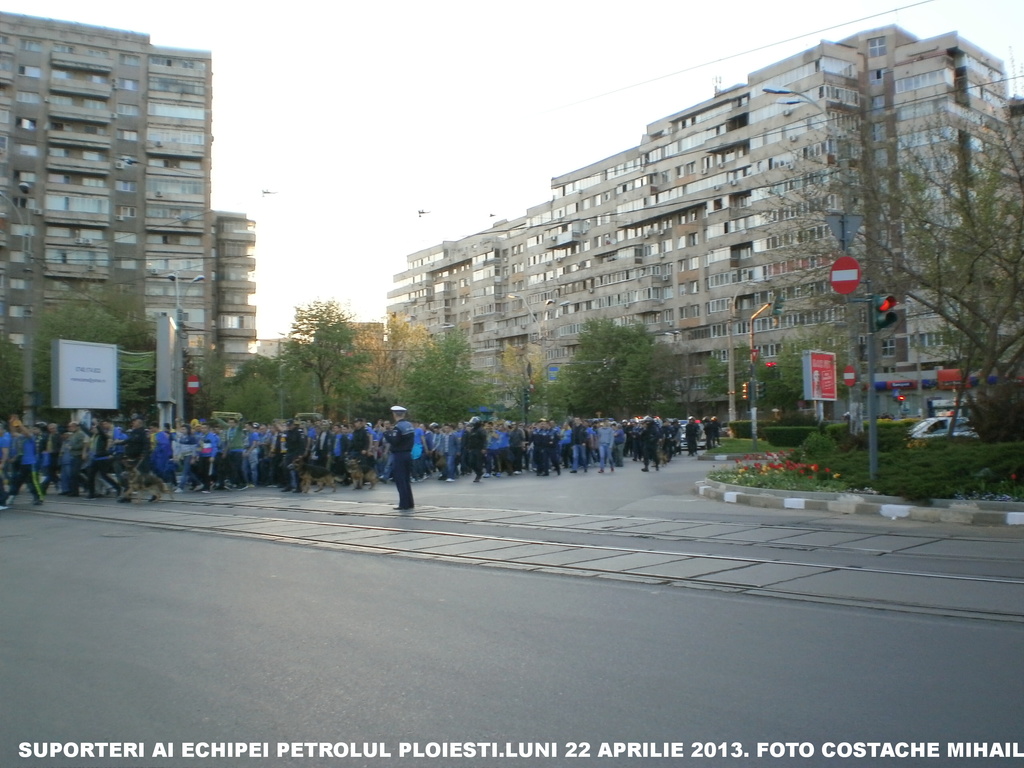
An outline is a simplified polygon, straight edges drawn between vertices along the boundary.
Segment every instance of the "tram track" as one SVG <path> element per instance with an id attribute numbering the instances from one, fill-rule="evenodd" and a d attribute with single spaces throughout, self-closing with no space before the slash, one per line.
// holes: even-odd
<path id="1" fill-rule="evenodd" d="M 85 508 L 33 510 L 34 513 L 140 525 L 158 529 L 238 536 L 315 548 L 421 558 L 462 565 L 500 567 L 541 573 L 624 580 L 652 585 L 683 587 L 901 611 L 1024 623 L 1024 598 L 1024 578 L 1005 575 L 941 572 L 935 568 L 835 562 L 836 547 L 797 548 L 792 551 L 821 557 L 787 557 L 784 546 L 767 553 L 741 550 L 769 546 L 762 540 L 748 542 L 709 537 L 632 532 L 628 529 L 659 524 L 707 526 L 707 521 L 528 512 L 509 510 L 425 507 L 412 516 L 392 516 L 365 502 L 344 510 L 304 509 L 263 499 L 244 500 L 237 497 L 215 502 L 189 502 L 187 510 L 175 509 L 180 503 Z M 718 527 L 734 525 L 738 531 L 776 529 L 784 533 L 845 533 L 869 538 L 878 532 L 806 525 L 712 524 Z M 731 544 L 736 552 L 713 552 L 701 546 Z M 469 524 L 475 530 L 455 531 L 442 527 L 456 523 Z M 983 561 L 1016 564 L 1015 558 L 988 558 Z M 343 516 L 362 519 L 344 522 L 322 518 Z M 613 522 L 626 519 L 629 525 L 617 529 Z M 906 535 L 909 546 L 922 537 Z M 577 535 L 580 540 L 564 540 L 567 534 Z M 683 547 L 657 546 L 661 544 L 687 544 Z M 516 525 L 515 517 L 531 519 Z"/>

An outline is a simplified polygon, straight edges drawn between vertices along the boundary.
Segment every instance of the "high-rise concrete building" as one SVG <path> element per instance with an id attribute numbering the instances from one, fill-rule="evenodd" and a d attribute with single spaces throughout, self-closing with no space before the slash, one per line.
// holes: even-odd
<path id="1" fill-rule="evenodd" d="M 212 65 L 211 52 L 154 46 L 146 34 L 17 15 L 0 12 L 0 215 L 5 221 L 0 233 L 0 332 L 11 341 L 31 348 L 34 320 L 47 308 L 91 285 L 114 286 L 143 297 L 146 314 L 184 317 L 188 345 L 196 354 L 219 348 L 228 361 L 240 359 L 255 338 L 252 271 L 253 224 L 242 215 L 211 213 Z"/>
<path id="2" fill-rule="evenodd" d="M 863 342 L 863 310 L 832 291 L 829 271 L 840 250 L 827 222 L 828 213 L 861 214 L 869 207 L 856 191 L 897 164 L 900 148 L 925 137 L 935 124 L 968 126 L 1000 113 L 1007 103 L 1003 63 L 953 33 L 921 41 L 894 25 L 820 45 L 751 73 L 745 83 L 717 91 L 712 98 L 649 124 L 641 144 L 552 180 L 553 198 L 485 231 L 413 253 L 389 295 L 389 311 L 436 332 L 456 326 L 469 334 L 477 368 L 494 371 L 508 345 L 533 348 L 553 367 L 571 360 L 581 327 L 590 319 L 609 318 L 618 323 L 642 323 L 673 349 L 679 361 L 678 406 L 685 411 L 743 417 L 745 409 L 735 396 L 704 395 L 712 358 L 728 366 L 732 394 L 748 376 L 752 346 L 761 364 L 776 358 L 784 341 L 813 326 L 853 349 Z M 903 408 L 921 409 L 930 358 L 918 340 L 928 341 L 929 319 L 903 306 L 899 324 L 880 336 L 879 382 L 904 381 L 911 395 Z M 852 252 L 863 254 L 885 239 L 869 212 Z M 776 316 L 762 308 L 781 297 L 786 301 Z"/>

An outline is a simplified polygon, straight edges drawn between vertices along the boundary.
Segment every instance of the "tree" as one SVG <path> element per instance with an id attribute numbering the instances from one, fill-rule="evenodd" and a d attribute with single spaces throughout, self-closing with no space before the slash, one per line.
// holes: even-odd
<path id="1" fill-rule="evenodd" d="M 901 148 L 899 175 L 886 184 L 871 184 L 876 191 L 875 206 L 885 236 L 872 244 L 887 292 L 905 294 L 919 309 L 911 333 L 931 332 L 942 338 L 946 365 L 961 370 L 963 394 L 972 373 L 980 382 L 972 408 L 993 408 L 997 411 L 980 421 L 998 425 L 999 400 L 987 391 L 992 382 L 1014 381 L 1024 370 L 1024 133 L 1019 115 L 1003 120 L 991 118 L 955 130 L 947 126 L 928 129 L 910 148 Z"/>
<path id="2" fill-rule="evenodd" d="M 60 339 L 117 345 L 123 357 L 119 364 L 118 389 L 119 410 L 123 413 L 138 412 L 151 418 L 155 402 L 155 324 L 145 316 L 141 296 L 116 288 L 86 287 L 71 298 L 47 309 L 40 319 L 34 358 L 34 379 L 36 391 L 43 394 L 42 400 L 46 401 L 51 388 L 51 340 Z M 129 366 L 130 353 L 149 353 L 143 359 L 135 358 Z"/>
<path id="3" fill-rule="evenodd" d="M 579 344 L 573 360 L 560 366 L 556 385 L 552 387 L 552 401 L 562 405 L 570 415 L 611 415 L 622 417 L 653 411 L 659 402 L 664 402 L 669 391 L 674 372 L 671 365 L 658 358 L 662 364 L 656 364 L 656 344 L 653 336 L 641 325 L 617 325 L 611 319 L 589 320 L 580 333 Z"/>
<path id="4" fill-rule="evenodd" d="M 502 350 L 495 379 L 496 385 L 504 393 L 506 401 L 512 400 L 519 417 L 529 421 L 530 410 L 535 407 L 546 407 L 546 385 L 541 347 L 535 345 L 509 346 Z"/>
<path id="5" fill-rule="evenodd" d="M 317 401 L 309 404 L 310 410 L 323 413 L 332 419 L 345 411 L 346 402 L 356 394 L 360 382 L 359 378 L 368 358 L 357 346 L 358 334 L 350 313 L 336 301 L 318 301 L 297 308 L 290 335 L 283 345 L 282 358 L 287 366 L 309 373 L 312 377 L 312 385 Z"/>
<path id="6" fill-rule="evenodd" d="M 416 353 L 407 370 L 401 397 L 406 399 L 414 417 L 436 421 L 454 423 L 465 419 L 474 409 L 491 402 L 493 398 L 491 387 L 484 382 L 480 373 L 473 370 L 471 349 L 465 334 L 459 331 L 452 331 L 432 338 Z"/>
<path id="7" fill-rule="evenodd" d="M 6 338 L 0 338 L 0 418 L 6 419 L 9 414 L 21 413 L 23 405 L 23 351 Z"/>
<path id="8" fill-rule="evenodd" d="M 245 362 L 233 378 L 225 380 L 224 410 L 243 413 L 246 419 L 261 422 L 268 422 L 278 418 L 284 418 L 304 410 L 305 406 L 300 406 L 296 393 L 308 391 L 308 375 L 286 367 L 280 358 L 257 356 Z"/>
<path id="9" fill-rule="evenodd" d="M 366 355 L 366 363 L 359 375 L 359 396 L 352 404 L 354 415 L 367 414 L 386 414 L 391 405 L 398 401 L 410 362 L 418 351 L 428 342 L 429 334 L 425 327 L 412 325 L 392 312 L 385 323 L 372 323 L 361 326 L 358 333 L 358 348 Z"/>

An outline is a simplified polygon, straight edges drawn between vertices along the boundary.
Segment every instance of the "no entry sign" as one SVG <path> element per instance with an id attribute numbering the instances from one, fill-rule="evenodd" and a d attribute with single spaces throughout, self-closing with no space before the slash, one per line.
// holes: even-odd
<path id="1" fill-rule="evenodd" d="M 846 386 L 854 386 L 856 382 L 857 376 L 855 368 L 851 365 L 847 365 L 844 369 L 843 376 L 843 381 Z"/>
<path id="2" fill-rule="evenodd" d="M 859 285 L 861 275 L 859 262 L 855 258 L 848 256 L 841 256 L 834 262 L 830 274 L 831 285 L 836 292 L 842 294 L 849 294 L 855 291 Z"/>
<path id="3" fill-rule="evenodd" d="M 188 394 L 193 395 L 197 394 L 200 389 L 200 381 L 198 376 L 194 375 L 191 375 L 187 377 L 186 387 Z"/>

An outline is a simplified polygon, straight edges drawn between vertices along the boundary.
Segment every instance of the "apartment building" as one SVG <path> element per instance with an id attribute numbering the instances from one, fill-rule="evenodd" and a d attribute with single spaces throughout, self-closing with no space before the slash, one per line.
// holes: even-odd
<path id="1" fill-rule="evenodd" d="M 861 213 L 867 204 L 857 191 L 893 167 L 901 147 L 924 137 L 937 121 L 968 127 L 999 113 L 1007 101 L 1002 62 L 953 33 L 923 40 L 891 25 L 820 45 L 751 73 L 745 83 L 717 91 L 712 98 L 649 124 L 639 145 L 552 180 L 552 199 L 488 230 L 411 254 L 389 297 L 389 310 L 433 332 L 457 326 L 470 334 L 476 367 L 494 371 L 506 346 L 534 347 L 551 366 L 571 359 L 583 324 L 597 318 L 644 325 L 680 357 L 686 405 L 699 404 L 701 413 L 726 413 L 726 398 L 702 397 L 711 357 L 728 364 L 735 380 L 745 380 L 752 345 L 762 363 L 776 359 L 784 343 L 811 333 L 853 349 L 864 344 L 863 305 L 849 304 L 831 289 L 829 270 L 840 250 L 825 218 L 831 213 Z M 921 407 L 930 358 L 917 341 L 928 338 L 934 318 L 912 314 L 880 337 L 880 381 L 913 380 L 913 391 L 904 408 Z M 878 274 L 888 251 L 877 246 L 892 235 L 873 231 L 855 241 L 850 252 L 862 261 L 866 278 Z M 780 296 L 784 301 L 781 316 L 757 311 Z M 881 217 L 867 215 L 864 228 L 882 229 Z"/>
<path id="2" fill-rule="evenodd" d="M 154 46 L 146 34 L 4 13 L 0 13 L 0 214 L 4 225 L 0 231 L 0 333 L 22 346 L 33 333 L 33 316 L 92 285 L 119 286 L 144 297 L 145 312 L 152 317 L 183 311 L 189 347 L 197 354 L 219 348 L 228 360 L 241 359 L 255 339 L 252 272 L 253 224 L 242 215 L 210 212 L 212 121 L 212 61 L 210 52 Z"/>

